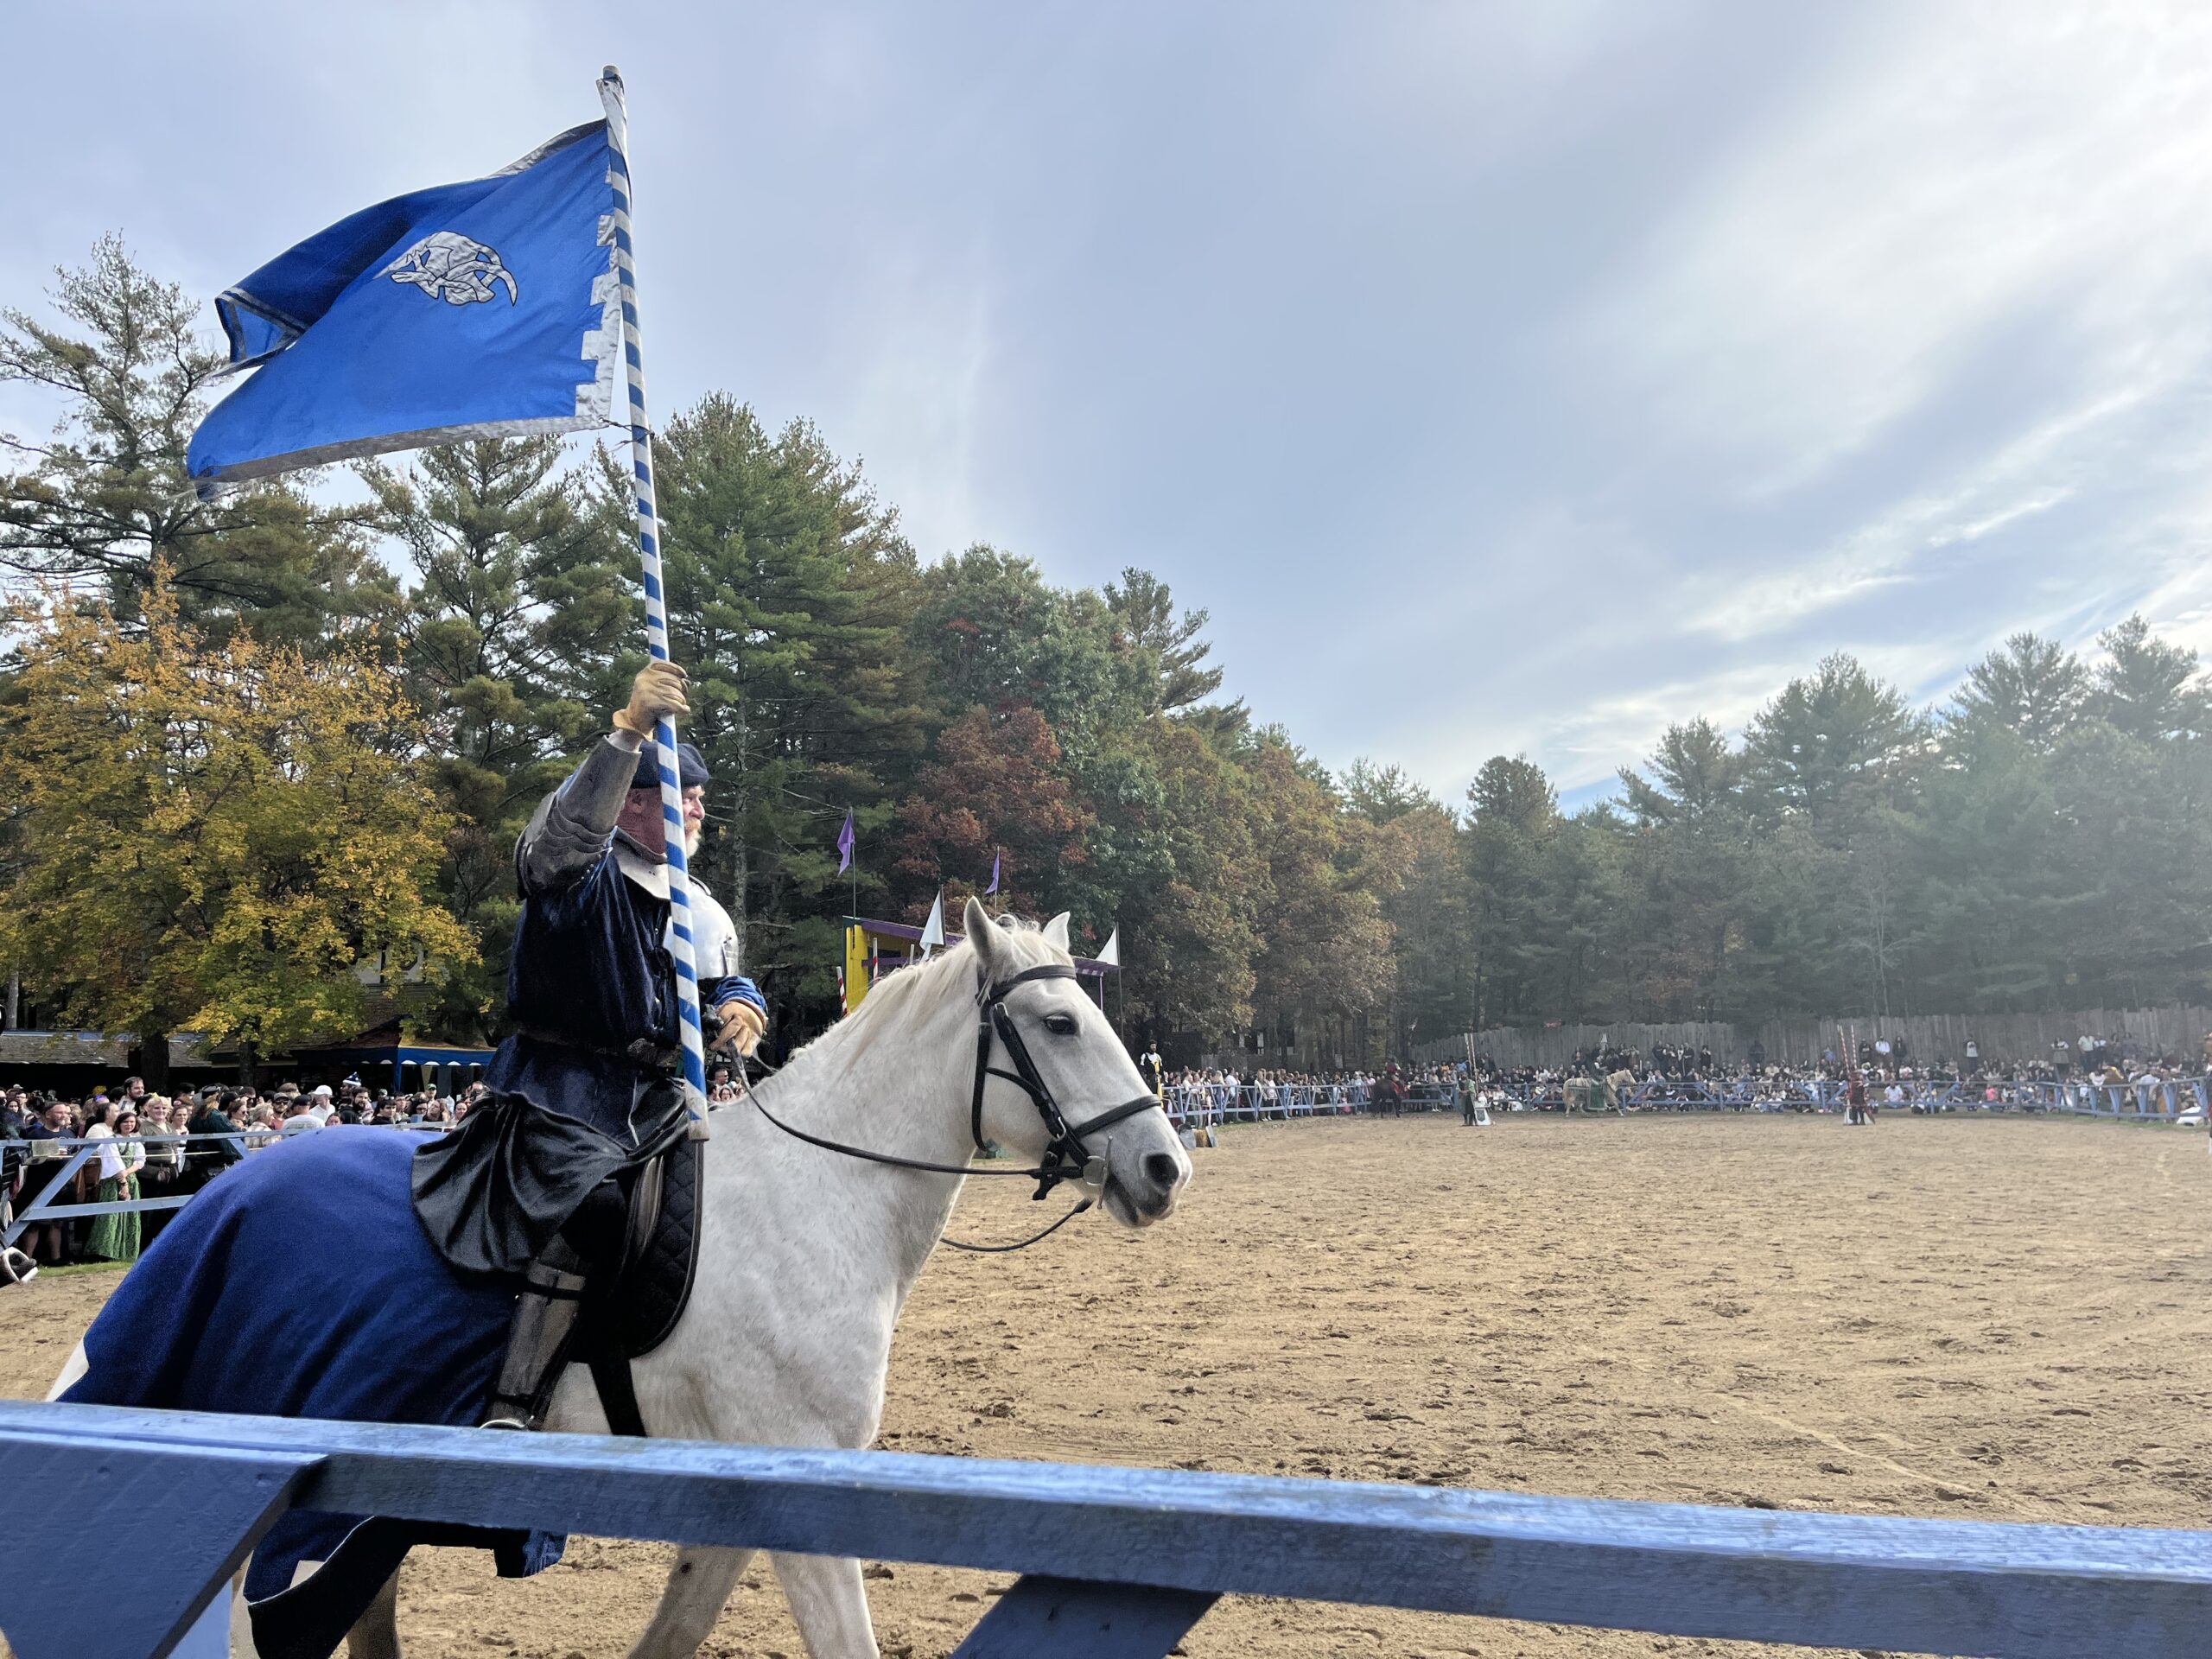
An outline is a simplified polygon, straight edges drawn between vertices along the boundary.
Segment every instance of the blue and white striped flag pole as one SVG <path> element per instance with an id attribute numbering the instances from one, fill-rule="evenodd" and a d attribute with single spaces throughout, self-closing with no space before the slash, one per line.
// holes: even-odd
<path id="1" fill-rule="evenodd" d="M 623 327 L 623 357 L 626 375 L 633 487 L 646 607 L 649 652 L 657 660 L 671 658 L 652 469 L 652 443 L 642 366 L 630 216 L 632 189 L 627 167 L 626 117 L 623 84 L 616 67 L 609 65 L 598 84 L 607 119 L 611 153 L 609 180 L 615 199 L 610 221 Z M 671 911 L 671 944 L 680 1007 L 680 1037 L 691 1135 L 707 1139 L 703 1033 L 691 913 L 676 731 L 673 721 L 664 716 L 656 725 L 656 741 L 664 809 Z"/>

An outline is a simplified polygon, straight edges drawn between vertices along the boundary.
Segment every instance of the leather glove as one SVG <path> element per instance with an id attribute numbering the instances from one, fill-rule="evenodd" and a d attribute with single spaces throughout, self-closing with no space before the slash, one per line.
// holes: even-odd
<path id="1" fill-rule="evenodd" d="M 648 741 L 653 740 L 656 722 L 661 716 L 680 721 L 690 712 L 686 696 L 688 678 L 683 669 L 671 662 L 652 660 L 636 676 L 627 705 L 613 715 L 613 725 Z"/>
<path id="2" fill-rule="evenodd" d="M 717 1010 L 721 1027 L 714 1046 L 719 1050 L 732 1052 L 741 1057 L 751 1057 L 766 1031 L 765 1014 L 747 1001 L 734 1001 L 723 1003 Z"/>

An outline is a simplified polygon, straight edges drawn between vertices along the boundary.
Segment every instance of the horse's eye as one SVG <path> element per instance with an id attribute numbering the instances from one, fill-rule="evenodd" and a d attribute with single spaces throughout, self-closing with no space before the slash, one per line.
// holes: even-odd
<path id="1" fill-rule="evenodd" d="M 1046 1015 L 1043 1022 L 1046 1030 L 1057 1036 L 1072 1036 L 1078 1027 L 1075 1017 L 1064 1013 L 1055 1013 Z"/>

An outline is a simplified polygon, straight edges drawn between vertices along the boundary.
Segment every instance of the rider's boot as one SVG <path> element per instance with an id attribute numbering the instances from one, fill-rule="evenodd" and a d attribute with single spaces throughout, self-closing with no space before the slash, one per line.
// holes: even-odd
<path id="1" fill-rule="evenodd" d="M 525 1287 L 518 1302 L 490 1409 L 480 1427 L 533 1431 L 543 1427 L 565 1368 L 581 1318 L 586 1283 L 582 1262 L 563 1239 L 556 1237 L 527 1272 Z"/>

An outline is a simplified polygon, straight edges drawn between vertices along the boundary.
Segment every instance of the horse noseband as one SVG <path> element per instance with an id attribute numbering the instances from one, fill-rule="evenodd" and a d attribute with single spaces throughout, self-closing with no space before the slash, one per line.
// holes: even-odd
<path id="1" fill-rule="evenodd" d="M 977 1055 L 971 1103 L 971 1137 L 979 1154 L 991 1151 L 982 1132 L 984 1092 L 989 1077 L 1001 1077 L 1021 1088 L 1035 1105 L 1050 1138 L 1039 1162 L 1039 1185 L 1032 1198 L 1042 1199 L 1061 1181 L 1079 1178 L 1085 1185 L 1102 1188 L 1107 1176 L 1106 1160 L 1089 1155 L 1084 1138 L 1160 1103 L 1154 1095 L 1140 1096 L 1075 1125 L 1070 1125 L 1039 1072 L 1003 1001 L 1014 989 L 1032 982 L 1077 978 L 1077 969 L 1069 965 L 1048 964 L 1029 969 L 998 983 L 978 982 L 979 1020 Z M 1011 1071 L 990 1065 L 990 1051 L 995 1036 L 1015 1068 Z"/>

